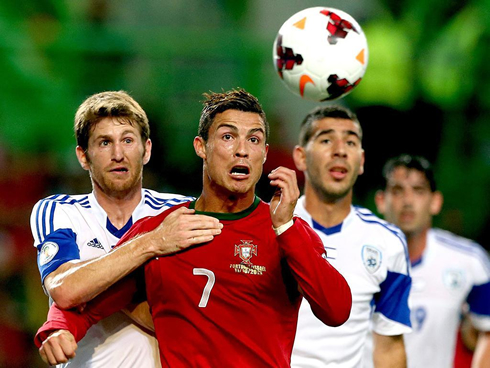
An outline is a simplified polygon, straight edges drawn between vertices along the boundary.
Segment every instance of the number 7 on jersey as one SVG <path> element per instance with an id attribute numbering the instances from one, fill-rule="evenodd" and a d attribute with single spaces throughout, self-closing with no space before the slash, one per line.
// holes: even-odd
<path id="1" fill-rule="evenodd" d="M 205 308 L 207 305 L 210 295 L 210 294 L 215 282 L 215 277 L 214 273 L 210 270 L 202 268 L 194 268 L 193 271 L 193 275 L 200 275 L 207 276 L 208 279 L 203 291 L 202 296 L 198 305 L 201 308 Z"/>

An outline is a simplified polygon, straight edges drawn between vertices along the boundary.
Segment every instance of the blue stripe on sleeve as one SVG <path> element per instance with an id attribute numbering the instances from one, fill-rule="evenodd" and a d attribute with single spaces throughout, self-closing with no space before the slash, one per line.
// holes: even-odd
<path id="1" fill-rule="evenodd" d="M 36 229 L 38 238 L 38 242 L 41 242 L 42 240 L 40 229 L 40 215 L 39 217 L 40 210 L 42 203 L 39 203 L 36 212 Z"/>
<path id="2" fill-rule="evenodd" d="M 78 246 L 76 242 L 76 234 L 70 229 L 59 229 L 48 235 L 44 240 L 42 244 L 38 245 L 38 266 L 41 276 L 42 282 L 44 282 L 45 277 L 55 270 L 65 262 L 76 259 L 80 259 L 80 255 Z M 51 242 L 58 244 L 58 251 L 50 261 L 43 265 L 40 265 L 40 252 L 44 243 Z"/>
<path id="3" fill-rule="evenodd" d="M 43 238 L 47 235 L 46 228 L 46 224 L 44 220 L 46 216 L 47 209 L 49 202 L 45 202 L 44 205 L 41 218 L 42 224 L 42 238 Z"/>
<path id="4" fill-rule="evenodd" d="M 381 291 L 374 296 L 375 311 L 383 314 L 386 318 L 411 327 L 410 316 L 410 311 L 408 305 L 408 299 L 411 286 L 411 278 L 407 275 L 388 271 L 386 279 L 380 284 Z"/>
<path id="5" fill-rule="evenodd" d="M 54 215 L 56 204 L 56 202 L 55 201 L 52 205 L 50 213 L 49 222 L 50 227 L 49 229 L 49 233 L 52 233 L 54 230 Z"/>
<path id="6" fill-rule="evenodd" d="M 477 314 L 481 315 L 490 316 L 490 282 L 480 285 L 474 285 L 467 298 L 467 301 L 469 305 L 471 312 Z"/>

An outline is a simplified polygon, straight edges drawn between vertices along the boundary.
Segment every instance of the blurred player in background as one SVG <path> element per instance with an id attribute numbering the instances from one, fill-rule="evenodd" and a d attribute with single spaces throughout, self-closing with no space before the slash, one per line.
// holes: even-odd
<path id="1" fill-rule="evenodd" d="M 376 204 L 379 212 L 383 214 L 385 219 L 397 225 L 406 235 L 412 269 L 413 284 L 410 296 L 411 318 L 413 329 L 412 334 L 406 336 L 406 342 L 408 366 L 412 368 L 427 367 L 452 367 L 461 309 L 467 309 L 469 320 L 480 332 L 474 356 L 473 367 L 490 366 L 490 261 L 487 253 L 481 246 L 469 240 L 439 229 L 432 228 L 432 218 L 440 212 L 444 196 L 437 190 L 432 168 L 429 162 L 422 157 L 402 155 L 388 161 L 384 166 L 383 175 L 385 182 L 384 189 L 376 194 Z"/>
<path id="2" fill-rule="evenodd" d="M 147 297 L 155 325 L 163 366 L 236 367 L 289 367 L 297 320 L 297 316 L 302 294 L 307 298 L 316 314 L 324 323 L 335 326 L 345 323 L 351 308 L 351 293 L 345 280 L 326 260 L 323 245 L 313 230 L 301 219 L 292 216 L 299 194 L 294 171 L 280 166 L 269 174 L 271 185 L 277 188 L 270 204 L 266 204 L 255 195 L 255 187 L 261 175 L 268 150 L 267 142 L 269 127 L 264 113 L 257 99 L 242 89 L 232 91 L 207 95 L 200 121 L 198 136 L 193 140 L 196 153 L 203 161 L 203 189 L 200 197 L 195 201 L 183 205 L 218 218 L 224 226 L 220 235 L 212 241 L 166 257 L 156 257 L 142 268 Z M 38 333 L 38 344 L 52 328 L 69 328 L 78 340 L 84 333 L 88 324 L 124 306 L 131 300 L 137 288 L 137 273 L 87 305 L 83 313 L 63 311 L 53 306 L 50 311 L 50 319 Z M 160 215 L 142 220 L 136 224 L 121 241 L 127 240 L 156 227 L 173 213 L 172 209 Z"/>
<path id="3" fill-rule="evenodd" d="M 38 253 L 38 264 L 44 288 L 51 300 L 63 308 L 72 308 L 88 301 L 152 257 L 175 251 L 177 248 L 209 240 L 220 231 L 218 222 L 210 217 L 188 215 L 195 212 L 184 207 L 175 213 L 174 219 L 169 217 L 153 236 L 167 239 L 156 244 L 145 241 L 145 236 L 110 251 L 134 222 L 143 217 L 157 215 L 166 209 L 193 199 L 179 195 L 158 193 L 141 187 L 143 167 L 150 159 L 151 145 L 148 119 L 140 105 L 124 91 L 114 92 L 104 92 L 91 96 L 80 105 L 75 117 L 76 153 L 81 166 L 89 172 L 93 188 L 93 193 L 81 195 L 54 195 L 39 201 L 34 207 L 31 217 L 31 227 Z M 153 328 L 152 323 L 140 317 L 147 306 L 143 304 L 128 306 L 127 314 L 117 313 L 93 326 L 79 343 L 76 357 L 69 362 L 69 367 L 145 367 L 152 368 L 160 366 L 157 342 L 151 333 L 142 327 Z M 63 332 L 57 332 L 51 340 L 62 339 L 64 344 L 74 345 L 74 341 L 64 338 Z M 130 319 L 128 314 L 140 322 L 140 327 Z M 185 231 L 180 232 L 176 230 L 178 226 Z"/>
<path id="4" fill-rule="evenodd" d="M 364 151 L 362 147 L 362 130 L 356 115 L 349 110 L 339 106 L 328 106 L 315 109 L 306 116 L 301 126 L 299 144 L 294 149 L 293 156 L 297 168 L 305 173 L 304 195 L 298 201 L 296 212 L 312 226 L 323 241 L 329 261 L 347 280 L 351 288 L 353 299 L 353 308 L 349 319 L 342 327 L 332 328 L 317 322 L 307 301 L 303 301 L 300 310 L 297 335 L 293 351 L 292 367 L 361 367 L 367 333 L 371 322 L 374 330 L 374 347 L 373 356 L 376 367 L 405 367 L 406 363 L 403 334 L 410 331 L 408 296 L 411 283 L 405 239 L 400 230 L 378 218 L 368 210 L 352 206 L 353 188 L 357 178 L 364 171 Z"/>

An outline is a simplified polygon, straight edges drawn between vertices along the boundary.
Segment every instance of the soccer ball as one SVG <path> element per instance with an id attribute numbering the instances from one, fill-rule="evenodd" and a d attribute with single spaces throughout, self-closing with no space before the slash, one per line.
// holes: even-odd
<path id="1" fill-rule="evenodd" d="M 356 20 L 348 14 L 338 9 L 323 7 L 313 7 L 301 11 L 295 14 L 286 21 L 279 30 L 273 46 L 273 61 L 276 69 L 281 79 L 290 90 L 304 98 L 317 101 L 322 101 L 338 99 L 351 92 L 360 82 L 365 73 L 368 60 L 368 49 L 366 37 Z"/>

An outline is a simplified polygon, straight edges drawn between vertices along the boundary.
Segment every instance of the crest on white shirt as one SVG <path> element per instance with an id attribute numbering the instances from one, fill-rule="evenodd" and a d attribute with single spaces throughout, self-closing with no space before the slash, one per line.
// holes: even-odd
<path id="1" fill-rule="evenodd" d="M 446 269 L 443 273 L 443 282 L 446 287 L 450 290 L 459 290 L 463 287 L 465 278 L 464 271 L 460 269 Z"/>
<path id="2" fill-rule="evenodd" d="M 363 245 L 361 253 L 363 263 L 368 272 L 372 274 L 376 272 L 380 268 L 382 259 L 382 255 L 380 251 L 376 247 L 369 245 Z"/>

